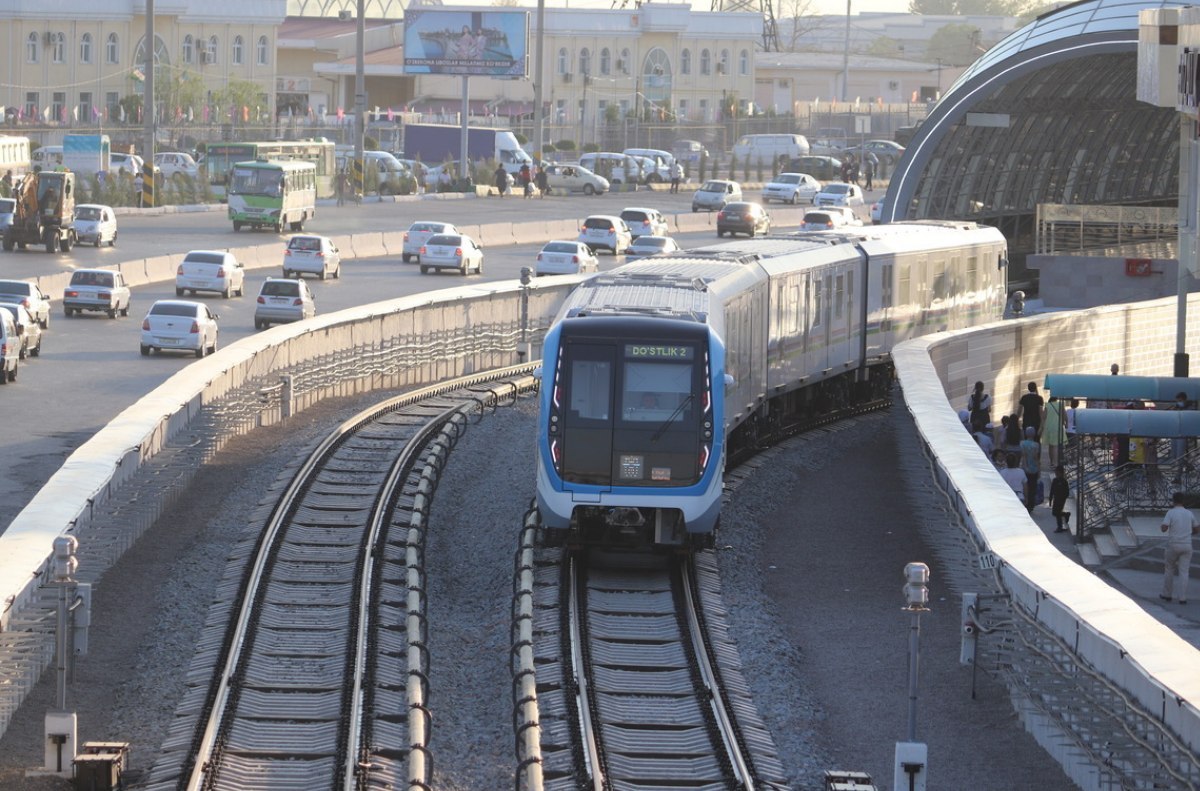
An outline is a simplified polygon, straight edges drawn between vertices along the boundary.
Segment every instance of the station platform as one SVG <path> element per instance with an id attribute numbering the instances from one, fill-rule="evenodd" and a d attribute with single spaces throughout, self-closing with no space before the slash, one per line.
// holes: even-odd
<path id="1" fill-rule="evenodd" d="M 1052 545 L 1138 604 L 1149 614 L 1194 647 L 1200 648 L 1200 574 L 1195 566 L 1200 557 L 1200 549 L 1193 556 L 1193 568 L 1189 585 L 1187 605 L 1177 601 L 1165 602 L 1159 598 L 1162 588 L 1162 561 L 1164 536 L 1159 529 L 1163 515 L 1132 516 L 1128 521 L 1137 542 L 1135 547 L 1125 547 L 1115 558 L 1101 557 L 1095 547 L 1089 544 L 1075 544 L 1075 511 L 1074 500 L 1069 500 L 1064 510 L 1073 514 L 1069 531 L 1055 533 L 1056 521 L 1048 504 L 1037 505 L 1030 515 Z M 1093 552 L 1098 561 L 1093 563 Z M 1200 513 L 1192 511 L 1199 519 Z"/>

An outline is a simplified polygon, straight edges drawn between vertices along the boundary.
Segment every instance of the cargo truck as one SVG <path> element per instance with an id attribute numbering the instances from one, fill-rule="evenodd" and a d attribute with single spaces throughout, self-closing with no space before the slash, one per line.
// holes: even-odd
<path id="1" fill-rule="evenodd" d="M 108 173 L 111 163 L 111 143 L 108 135 L 66 133 L 63 138 L 62 151 L 62 166 L 78 175 L 90 176 L 100 172 Z"/>
<path id="2" fill-rule="evenodd" d="M 461 153 L 461 127 L 449 125 L 419 124 L 405 124 L 404 129 L 403 153 L 407 159 L 418 159 L 426 165 L 434 166 L 448 160 L 459 160 Z M 493 160 L 503 165 L 509 173 L 516 175 L 524 164 L 533 167 L 533 160 L 522 148 L 515 136 L 510 130 L 475 127 L 468 127 L 468 156 L 471 161 Z"/>

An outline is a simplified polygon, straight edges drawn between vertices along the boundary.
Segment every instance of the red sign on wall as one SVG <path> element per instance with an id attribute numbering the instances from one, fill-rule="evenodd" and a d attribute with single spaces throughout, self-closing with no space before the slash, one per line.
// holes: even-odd
<path id="1" fill-rule="evenodd" d="M 1125 275 L 1131 277 L 1146 277 L 1153 274 L 1151 269 L 1152 259 L 1125 258 Z"/>

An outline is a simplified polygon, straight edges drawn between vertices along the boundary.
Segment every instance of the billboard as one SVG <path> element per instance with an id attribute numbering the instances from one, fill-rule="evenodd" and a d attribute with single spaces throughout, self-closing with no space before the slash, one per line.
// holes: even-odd
<path id="1" fill-rule="evenodd" d="M 406 8 L 404 15 L 404 70 L 406 74 L 460 75 L 523 77 L 527 74 L 528 12 L 486 9 L 451 9 L 439 8 Z"/>

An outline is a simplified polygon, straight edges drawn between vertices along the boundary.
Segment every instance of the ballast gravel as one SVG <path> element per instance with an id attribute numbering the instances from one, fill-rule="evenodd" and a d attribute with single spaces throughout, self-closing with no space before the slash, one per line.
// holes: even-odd
<path id="1" fill-rule="evenodd" d="M 879 413 L 801 438 L 761 462 L 758 470 L 732 492 L 723 514 L 718 554 L 731 626 L 758 709 L 771 729 L 794 789 L 821 790 L 824 769 L 867 771 L 880 790 L 890 789 L 894 743 L 907 739 L 909 615 L 901 612 L 904 563 L 920 559 L 932 566 L 931 609 L 921 619 L 921 661 L 916 736 L 929 745 L 929 789 L 1000 791 L 1031 787 L 1052 791 L 1074 787 L 1051 758 L 1023 731 L 1003 687 L 979 672 L 973 701 L 971 670 L 958 664 L 958 591 L 949 590 L 925 534 L 945 527 L 925 516 L 937 507 L 932 494 L 906 482 L 893 418 Z M 247 517 L 288 460 L 307 451 L 330 427 L 380 396 L 325 402 L 284 424 L 234 439 L 197 477 L 188 491 L 97 585 L 89 656 L 78 663 L 68 705 L 78 713 L 80 741 L 128 741 L 133 745 L 127 788 L 151 765 L 174 711 L 201 627 L 229 549 L 247 526 Z M 534 401 L 527 399 L 468 428 L 448 462 L 435 497 L 427 548 L 430 629 L 433 786 L 441 791 L 495 791 L 513 787 L 514 748 L 509 663 L 511 575 L 520 526 L 533 494 Z M 47 672 L 0 740 L 0 790 L 39 791 L 72 787 L 56 777 L 25 776 L 42 762 L 43 716 L 55 703 L 55 673 Z"/>

